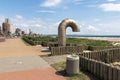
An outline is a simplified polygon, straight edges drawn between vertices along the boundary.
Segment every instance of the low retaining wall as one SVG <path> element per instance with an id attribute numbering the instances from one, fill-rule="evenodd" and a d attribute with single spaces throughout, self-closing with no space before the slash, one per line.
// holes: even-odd
<path id="1" fill-rule="evenodd" d="M 120 68 L 117 68 L 113 66 L 111 66 L 108 64 L 106 64 L 102 62 L 96 60 L 90 59 L 86 57 L 82 56 L 80 56 L 80 68 L 93 74 L 101 80 L 120 80 Z"/>
<path id="2" fill-rule="evenodd" d="M 78 54 L 81 52 L 83 52 L 83 47 L 81 46 L 66 46 L 64 47 L 51 47 L 51 55 L 58 55 L 71 54 L 73 53 Z"/>

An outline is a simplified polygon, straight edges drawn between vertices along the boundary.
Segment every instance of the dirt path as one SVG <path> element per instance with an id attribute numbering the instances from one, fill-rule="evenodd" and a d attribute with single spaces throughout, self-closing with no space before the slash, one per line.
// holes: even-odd
<path id="1" fill-rule="evenodd" d="M 26 46 L 22 41 L 20 38 L 15 38 L 13 39 L 6 39 L 6 41 L 5 42 L 1 42 L 0 45 L 0 58 L 9 57 L 25 56 L 32 55 L 43 55 L 50 54 L 50 52 L 42 52 L 42 50 L 47 49 L 46 47 L 36 46 Z"/>

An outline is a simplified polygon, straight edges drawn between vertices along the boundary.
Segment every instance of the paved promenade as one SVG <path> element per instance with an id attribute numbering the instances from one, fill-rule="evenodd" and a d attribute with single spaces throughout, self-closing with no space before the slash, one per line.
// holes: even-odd
<path id="1" fill-rule="evenodd" d="M 39 46 L 27 46 L 23 43 L 21 39 L 18 38 L 14 39 L 7 39 L 6 42 L 4 42 L 0 43 L 0 80 L 65 80 L 65 78 L 59 75 L 57 75 L 55 69 L 52 68 L 47 62 L 42 59 L 39 55 L 43 55 L 50 54 L 46 52 L 42 52 L 43 49 L 47 49 Z"/>
<path id="2" fill-rule="evenodd" d="M 45 47 L 37 46 L 26 46 L 20 38 L 15 38 L 17 39 L 6 39 L 6 42 L 1 42 L 0 45 L 0 58 L 7 57 L 15 57 L 19 56 L 17 57 L 23 56 L 38 55 L 43 55 L 50 54 L 50 52 L 42 52 L 42 50 L 47 49 Z"/>

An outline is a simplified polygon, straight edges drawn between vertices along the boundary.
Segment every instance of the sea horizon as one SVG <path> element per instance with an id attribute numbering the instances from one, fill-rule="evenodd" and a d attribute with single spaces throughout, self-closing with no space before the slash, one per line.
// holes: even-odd
<path id="1" fill-rule="evenodd" d="M 85 38 L 83 37 L 87 38 L 91 38 L 89 37 L 93 38 L 91 37 L 104 38 L 120 38 L 120 35 L 66 35 L 67 37 L 72 38 Z M 59 35 L 55 34 L 50 34 L 48 35 L 47 36 L 57 37 Z"/>

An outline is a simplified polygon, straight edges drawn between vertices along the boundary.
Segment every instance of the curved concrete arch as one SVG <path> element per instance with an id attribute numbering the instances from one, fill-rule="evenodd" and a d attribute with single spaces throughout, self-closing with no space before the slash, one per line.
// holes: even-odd
<path id="1" fill-rule="evenodd" d="M 71 27 L 73 32 L 80 32 L 79 26 L 77 24 L 75 20 L 71 19 L 65 19 L 59 24 L 58 33 L 58 45 L 61 46 L 66 46 L 66 29 L 67 27 Z"/>

